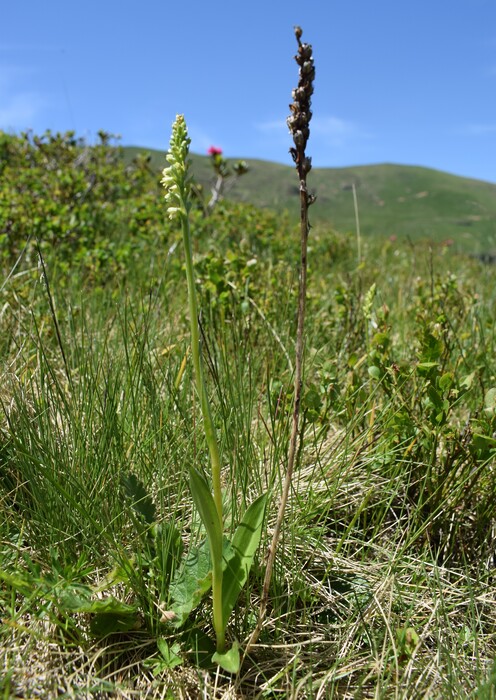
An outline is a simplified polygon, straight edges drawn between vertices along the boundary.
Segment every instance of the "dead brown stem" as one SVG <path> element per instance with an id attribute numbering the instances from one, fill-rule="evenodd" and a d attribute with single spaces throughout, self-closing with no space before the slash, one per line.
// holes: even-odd
<path id="1" fill-rule="evenodd" d="M 294 143 L 290 151 L 298 173 L 300 184 L 300 235 L 301 241 L 299 275 L 298 314 L 297 324 L 293 414 L 286 472 L 274 530 L 268 556 L 257 624 L 246 646 L 245 657 L 249 652 L 251 646 L 256 643 L 265 619 L 274 564 L 293 474 L 298 445 L 298 433 L 302 387 L 304 346 L 304 332 L 307 278 L 307 244 L 310 227 L 308 209 L 315 200 L 314 196 L 308 193 L 306 179 L 311 167 L 311 158 L 306 156 L 305 151 L 310 132 L 309 125 L 312 115 L 310 108 L 315 72 L 313 63 L 312 46 L 301 42 L 302 29 L 295 26 L 295 34 L 298 44 L 298 54 L 294 57 L 300 67 L 298 87 L 293 91 L 294 102 L 290 105 L 291 113 L 287 121 Z"/>

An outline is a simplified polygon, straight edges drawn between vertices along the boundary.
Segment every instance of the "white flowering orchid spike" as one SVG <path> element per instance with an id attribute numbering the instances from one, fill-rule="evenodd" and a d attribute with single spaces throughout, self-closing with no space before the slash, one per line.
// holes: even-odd
<path id="1" fill-rule="evenodd" d="M 201 470 L 190 464 L 190 489 L 193 500 L 208 536 L 211 564 L 212 609 L 213 625 L 216 637 L 216 651 L 211 660 L 230 673 L 237 673 L 240 666 L 240 656 L 237 641 L 226 651 L 226 627 L 239 595 L 247 580 L 255 552 L 260 542 L 266 502 L 266 493 L 259 497 L 249 506 L 234 533 L 230 546 L 236 554 L 227 565 L 224 556 L 225 542 L 221 471 L 222 464 L 217 431 L 212 416 L 201 356 L 197 300 L 190 228 L 191 190 L 191 181 L 188 175 L 189 162 L 188 158 L 190 141 L 183 115 L 178 115 L 173 125 L 169 151 L 167 155 L 168 167 L 164 168 L 162 182 L 166 191 L 167 211 L 169 218 L 179 221 L 182 229 L 188 294 L 191 341 L 191 354 L 197 393 L 199 397 L 205 437 L 210 456 L 212 489 Z"/>
<path id="2" fill-rule="evenodd" d="M 190 179 L 188 173 L 190 162 L 188 158 L 191 140 L 188 135 L 186 123 L 183 115 L 177 115 L 176 119 L 172 126 L 172 130 L 169 148 L 166 158 L 169 165 L 163 170 L 161 183 L 166 191 L 165 197 L 167 204 L 167 214 L 172 221 L 187 215 L 191 206 L 189 195 L 190 187 Z"/>
<path id="3" fill-rule="evenodd" d="M 213 623 L 216 634 L 217 653 L 225 653 L 225 629 L 222 594 L 223 566 L 222 544 L 223 540 L 223 514 L 221 480 L 221 458 L 214 424 L 212 419 L 210 405 L 203 372 L 199 334 L 198 309 L 191 241 L 189 213 L 191 208 L 191 180 L 188 176 L 189 162 L 188 158 L 190 141 L 183 115 L 178 115 L 172 127 L 169 150 L 166 155 L 168 165 L 163 172 L 162 183 L 166 191 L 167 213 L 170 219 L 179 221 L 182 229 L 188 292 L 192 356 L 196 386 L 199 397 L 206 439 L 210 455 L 213 493 L 210 493 L 208 485 L 201 474 L 193 468 L 190 471 L 190 487 L 193 499 L 208 532 L 212 564 Z"/>

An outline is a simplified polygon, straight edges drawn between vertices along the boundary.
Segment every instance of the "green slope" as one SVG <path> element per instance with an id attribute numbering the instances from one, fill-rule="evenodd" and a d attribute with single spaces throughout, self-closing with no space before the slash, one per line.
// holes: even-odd
<path id="1" fill-rule="evenodd" d="M 479 253 L 496 248 L 496 184 L 461 177 L 428 168 L 387 164 L 343 168 L 315 168 L 309 175 L 310 190 L 318 196 L 311 213 L 313 223 L 323 222 L 340 231 L 355 231 L 355 216 L 352 186 L 356 187 L 361 231 L 363 235 L 383 235 L 440 241 L 451 240 L 456 248 Z M 249 160 L 250 172 L 242 177 L 228 195 L 232 199 L 288 211 L 296 218 L 298 214 L 298 183 L 294 167 L 257 160 Z M 209 157 L 192 154 L 194 177 L 208 189 L 212 175 Z M 128 147 L 124 149 L 126 160 L 131 159 L 139 152 L 150 153 L 152 168 L 162 169 L 164 162 L 164 152 Z"/>

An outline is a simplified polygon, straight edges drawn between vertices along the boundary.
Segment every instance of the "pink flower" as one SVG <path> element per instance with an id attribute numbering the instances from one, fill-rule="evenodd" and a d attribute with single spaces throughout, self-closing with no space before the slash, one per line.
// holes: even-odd
<path id="1" fill-rule="evenodd" d="M 211 146 L 208 150 L 208 154 L 215 157 L 216 156 L 221 156 L 223 152 L 222 149 L 215 146 Z"/>

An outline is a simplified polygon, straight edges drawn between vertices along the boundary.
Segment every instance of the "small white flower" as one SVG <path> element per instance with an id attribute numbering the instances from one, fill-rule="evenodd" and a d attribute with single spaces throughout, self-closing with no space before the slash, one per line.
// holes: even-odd
<path id="1" fill-rule="evenodd" d="M 190 183 L 188 176 L 189 161 L 188 160 L 190 140 L 188 136 L 186 124 L 183 115 L 178 115 L 172 127 L 172 132 L 169 149 L 166 155 L 168 166 L 163 169 L 161 183 L 165 190 L 165 198 L 168 205 L 167 212 L 170 219 L 174 220 L 183 214 L 187 214 L 189 207 L 188 199 Z"/>
<path id="2" fill-rule="evenodd" d="M 180 207 L 173 207 L 171 206 L 167 208 L 167 212 L 170 220 L 174 220 L 178 218 L 183 213 L 183 209 Z"/>

